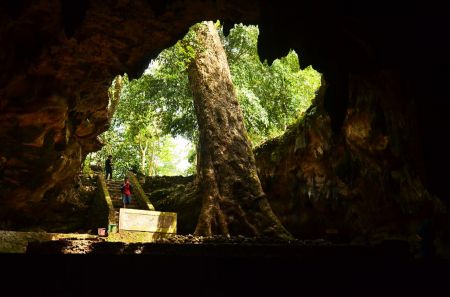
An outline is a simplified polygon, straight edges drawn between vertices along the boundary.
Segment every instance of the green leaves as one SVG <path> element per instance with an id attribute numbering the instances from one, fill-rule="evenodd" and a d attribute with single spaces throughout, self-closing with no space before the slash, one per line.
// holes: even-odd
<path id="1" fill-rule="evenodd" d="M 304 70 L 301 70 L 298 56 L 295 51 L 290 51 L 287 56 L 277 59 L 269 66 L 265 60 L 262 64 L 257 53 L 257 43 L 259 32 L 258 26 L 245 26 L 241 24 L 234 26 L 229 35 L 224 38 L 225 47 L 236 92 L 244 114 L 246 127 L 253 144 L 257 145 L 268 139 L 282 134 L 287 126 L 295 122 L 310 105 L 320 84 L 320 74 L 310 66 Z"/>
<path id="2" fill-rule="evenodd" d="M 197 52 L 202 50 L 196 42 L 193 28 L 200 24 L 195 24 L 186 36 L 171 47 L 161 52 L 159 56 L 150 63 L 149 67 L 141 78 L 130 81 L 126 75 L 114 81 L 110 89 L 111 104 L 118 104 L 110 130 L 102 136 L 105 146 L 98 154 L 97 161 L 111 154 L 116 157 L 116 168 L 122 173 L 134 166 L 147 174 L 167 173 L 176 170 L 167 164 L 170 153 L 170 148 L 174 146 L 171 136 L 181 135 L 196 144 L 198 136 L 198 129 L 194 112 L 193 101 L 186 70 Z M 269 66 L 266 61 L 261 62 L 258 55 L 257 46 L 259 31 L 258 27 L 236 24 L 225 37 L 218 21 L 217 26 L 226 52 L 237 97 L 243 111 L 245 124 L 252 143 L 256 146 L 268 139 L 282 134 L 288 126 L 297 120 L 310 105 L 320 84 L 320 74 L 310 66 L 302 70 L 299 63 L 299 58 L 296 52 L 291 50 L 286 56 L 276 60 Z"/>

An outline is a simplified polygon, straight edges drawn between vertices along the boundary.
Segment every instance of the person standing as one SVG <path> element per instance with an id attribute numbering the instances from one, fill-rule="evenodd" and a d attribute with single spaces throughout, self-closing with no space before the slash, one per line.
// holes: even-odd
<path id="1" fill-rule="evenodd" d="M 130 204 L 131 200 L 131 196 L 132 194 L 133 188 L 129 181 L 129 178 L 127 177 L 124 178 L 124 182 L 121 186 L 122 197 L 124 208 L 126 208 L 126 206 Z"/>
<path id="2" fill-rule="evenodd" d="M 107 180 L 108 178 L 108 174 L 110 178 L 111 181 L 112 177 L 112 155 L 109 155 L 105 162 L 105 167 L 106 175 L 105 179 Z"/>

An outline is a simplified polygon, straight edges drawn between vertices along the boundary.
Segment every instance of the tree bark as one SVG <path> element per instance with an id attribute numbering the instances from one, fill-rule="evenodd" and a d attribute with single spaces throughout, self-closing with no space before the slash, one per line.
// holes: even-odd
<path id="1" fill-rule="evenodd" d="M 250 141 L 244 125 L 242 113 L 236 97 L 225 53 L 216 28 L 212 22 L 208 22 L 195 27 L 199 48 L 188 69 L 190 86 L 193 93 L 195 111 L 199 128 L 199 143 L 197 171 L 197 185 L 199 193 L 203 201 L 201 212 L 195 231 L 196 235 L 209 236 L 215 234 L 231 235 L 238 234 L 253 236 L 272 236 L 286 238 L 291 238 L 290 234 L 282 225 L 273 212 L 263 191 L 258 176 Z"/>

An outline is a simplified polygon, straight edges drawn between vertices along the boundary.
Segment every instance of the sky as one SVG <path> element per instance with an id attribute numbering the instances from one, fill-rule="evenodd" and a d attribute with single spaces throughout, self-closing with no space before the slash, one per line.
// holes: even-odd
<path id="1" fill-rule="evenodd" d="M 173 150 L 174 150 L 176 156 L 178 156 L 176 160 L 174 160 L 174 164 L 175 163 L 177 168 L 180 172 L 184 172 L 190 165 L 188 161 L 188 154 L 192 146 L 192 143 L 188 140 L 184 138 L 181 136 L 177 136 L 174 138 L 174 142 L 176 145 Z"/>

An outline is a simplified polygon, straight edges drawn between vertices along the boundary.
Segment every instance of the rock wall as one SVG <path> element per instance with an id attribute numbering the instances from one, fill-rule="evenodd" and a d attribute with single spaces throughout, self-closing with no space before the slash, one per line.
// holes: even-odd
<path id="1" fill-rule="evenodd" d="M 450 10 L 449 3 L 416 2 L 406 5 L 393 3 L 387 0 L 355 2 L 301 0 L 294 8 L 289 1 L 253 0 L 249 1 L 181 0 L 162 1 L 92 0 L 68 1 L 49 0 L 33 1 L 22 0 L 0 2 L 0 220 L 29 216 L 47 215 L 39 204 L 59 204 L 58 197 L 67 197 L 62 191 L 73 182 L 87 153 L 102 147 L 97 137 L 108 128 L 111 115 L 107 90 L 115 76 L 126 72 L 132 77 L 140 76 L 152 58 L 187 32 L 188 27 L 198 21 L 220 19 L 225 22 L 225 31 L 235 22 L 257 23 L 260 27 L 259 49 L 261 58 L 270 60 L 286 54 L 290 47 L 299 53 L 302 66 L 312 65 L 323 74 L 328 85 L 321 104 L 312 109 L 306 121 L 284 138 L 266 145 L 275 149 L 274 161 L 261 151 L 261 173 L 276 210 L 294 230 L 304 231 L 308 215 L 317 227 L 310 227 L 316 233 L 342 222 L 355 222 L 354 227 L 346 223 L 338 230 L 350 229 L 348 233 L 363 233 L 372 226 L 398 226 L 386 228 L 397 231 L 406 228 L 402 218 L 416 207 L 413 200 L 424 201 L 435 195 L 447 204 L 450 193 L 447 183 L 450 160 L 449 147 L 446 140 L 450 119 L 446 114 L 450 104 L 447 87 L 450 82 L 450 46 L 446 41 Z M 304 211 L 299 218 L 291 218 L 299 208 Z M 327 211 L 331 207 L 340 211 Z"/>
<path id="2" fill-rule="evenodd" d="M 156 176 L 152 177 L 145 177 L 146 181 L 141 185 L 157 211 L 168 212 L 177 212 L 177 234 L 193 234 L 195 230 L 203 201 L 197 191 L 194 181 L 194 176 L 183 177 L 181 176 Z"/>
<path id="3" fill-rule="evenodd" d="M 102 147 L 97 135 L 107 130 L 111 117 L 108 89 L 116 75 L 126 73 L 133 77 L 139 76 L 148 65 L 149 60 L 184 35 L 190 25 L 205 19 L 216 19 L 220 16 L 228 16 L 237 21 L 244 16 L 248 20 L 254 19 L 258 12 L 251 1 L 239 6 L 237 1 L 118 1 L 43 1 L 7 1 L 0 3 L 0 64 L 2 68 L 0 72 L 0 137 L 2 145 L 0 149 L 0 218 L 23 216 L 37 216 L 32 210 L 44 200 L 55 203 L 60 192 L 73 182 L 86 155 Z"/>
<path id="4" fill-rule="evenodd" d="M 404 94 L 388 83 L 393 73 L 380 73 L 374 76 L 360 77 L 353 77 L 349 79 L 350 94 L 348 106 L 341 130 L 337 133 L 333 132 L 331 119 L 324 107 L 324 99 L 327 89 L 325 80 L 315 101 L 302 120 L 291 127 L 285 134 L 258 147 L 255 152 L 259 175 L 266 193 L 274 210 L 288 230 L 297 236 L 313 238 L 331 236 L 347 239 L 375 240 L 393 237 L 410 240 L 423 216 L 446 217 L 446 206 L 442 200 L 430 194 L 424 186 L 420 173 L 421 160 L 416 160 L 419 142 L 410 141 L 415 139 L 416 124 L 413 119 L 417 112 L 415 105 L 398 103 Z"/>

